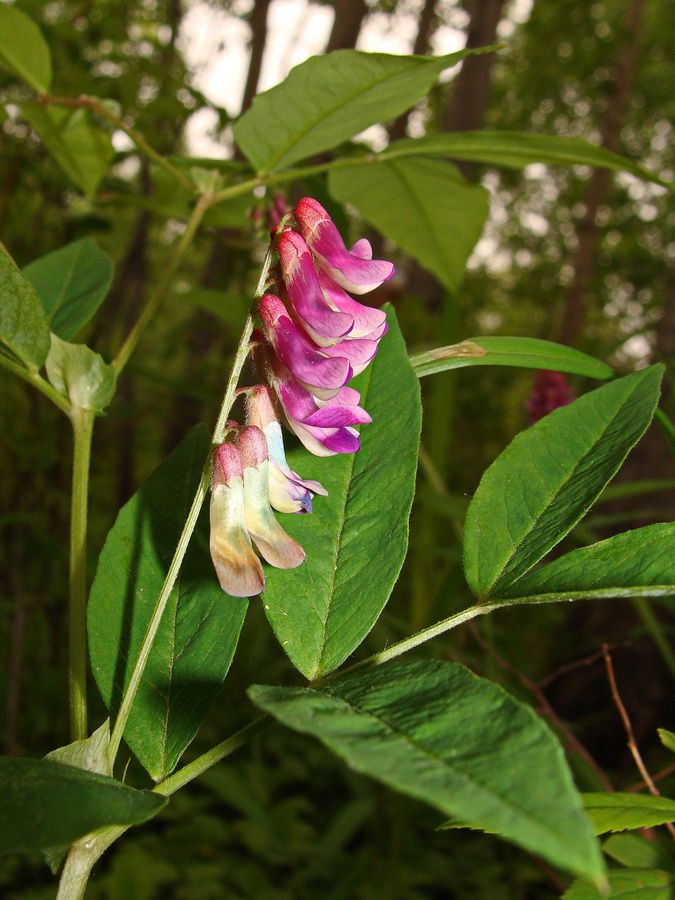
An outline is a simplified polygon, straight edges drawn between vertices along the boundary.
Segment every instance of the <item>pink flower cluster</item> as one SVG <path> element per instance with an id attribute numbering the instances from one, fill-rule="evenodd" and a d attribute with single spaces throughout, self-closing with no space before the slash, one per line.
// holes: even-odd
<path id="1" fill-rule="evenodd" d="M 360 394 L 347 382 L 363 371 L 376 354 L 379 340 L 387 331 L 385 312 L 359 303 L 350 294 L 363 295 L 394 275 L 392 263 L 373 259 L 370 244 L 364 239 L 347 249 L 329 215 L 317 201 L 305 197 L 292 212 L 296 228 L 282 225 L 274 238 L 279 257 L 275 281 L 276 293 L 266 293 L 258 303 L 262 328 L 254 333 L 251 354 L 262 383 L 246 390 L 247 427 L 229 423 L 236 440 L 221 445 L 214 453 L 211 502 L 211 554 L 222 588 L 232 596 L 250 596 L 264 590 L 264 572 L 252 545 L 267 562 L 278 568 L 293 568 L 305 560 L 304 550 L 278 525 L 272 510 L 297 513 L 311 512 L 313 495 L 327 493 L 319 482 L 303 479 L 287 466 L 280 423 L 286 424 L 310 452 L 321 457 L 359 450 L 358 426 L 372 421 L 360 404 Z"/>

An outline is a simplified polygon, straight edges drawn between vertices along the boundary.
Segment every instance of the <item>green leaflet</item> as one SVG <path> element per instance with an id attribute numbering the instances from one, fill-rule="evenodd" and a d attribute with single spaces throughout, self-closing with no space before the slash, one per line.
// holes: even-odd
<path id="1" fill-rule="evenodd" d="M 382 611 L 402 566 L 408 539 L 408 518 L 413 497 L 421 420 L 419 384 L 407 361 L 406 350 L 392 310 L 388 314 L 389 331 L 381 340 L 379 352 L 371 364 L 352 384 L 362 393 L 362 403 L 374 420 L 361 428 L 361 449 L 355 454 L 342 454 L 327 458 L 314 458 L 303 450 L 289 456 L 290 464 L 301 476 L 320 480 L 329 492 L 329 497 L 315 497 L 313 514 L 281 517 L 283 527 L 304 547 L 308 559 L 295 570 L 266 569 L 267 584 L 263 598 L 267 615 L 277 637 L 295 666 L 310 680 L 335 669 L 359 646 Z"/>
<path id="2" fill-rule="evenodd" d="M 563 900 L 672 900 L 673 894 L 673 884 L 672 877 L 669 873 L 648 869 L 627 869 L 609 873 L 608 882 L 608 889 L 600 891 L 587 882 L 583 881 L 576 882 L 563 896 Z"/>
<path id="3" fill-rule="evenodd" d="M 663 797 L 632 793 L 610 792 L 606 793 L 586 793 L 582 795 L 584 806 L 593 823 L 596 834 L 656 826 L 668 822 L 675 821 L 675 801 Z"/>
<path id="4" fill-rule="evenodd" d="M 482 48 L 477 51 L 466 50 L 440 57 L 402 56 L 347 50 L 339 50 L 324 56 L 313 57 L 293 69 L 283 83 L 255 97 L 251 107 L 234 126 L 234 140 L 260 175 L 285 168 L 300 160 L 337 146 L 375 123 L 389 121 L 408 109 L 431 88 L 443 70 L 455 64 L 471 52 L 484 52 L 495 48 Z"/>
<path id="5" fill-rule="evenodd" d="M 68 397 L 74 407 L 93 410 L 100 413 L 104 412 L 114 396 L 116 385 L 116 376 L 113 364 L 106 364 L 102 357 L 85 345 L 69 343 L 52 334 L 50 352 L 45 363 L 45 368 L 50 382 L 59 392 Z"/>
<path id="6" fill-rule="evenodd" d="M 417 157 L 381 162 L 375 165 L 340 166 L 331 170 L 329 176 L 329 191 L 338 202 L 352 204 L 368 222 L 397 243 L 403 251 L 412 256 L 453 292 L 458 288 L 466 267 L 466 262 L 481 234 L 488 214 L 489 196 L 483 187 L 467 183 L 454 167 L 446 161 Z"/>
<path id="7" fill-rule="evenodd" d="M 580 138 L 512 132 L 499 132 L 481 131 L 440 134 L 401 140 L 390 144 L 381 154 L 382 158 L 389 159 L 422 154 L 520 168 L 536 162 L 554 165 L 585 165 L 629 172 L 642 179 L 675 189 L 675 184 L 661 179 L 654 173 L 633 161 Z"/>
<path id="8" fill-rule="evenodd" d="M 393 788 L 426 801 L 444 813 L 482 829 L 499 834 L 567 870 L 598 880 L 604 872 L 601 855 L 573 784 L 560 744 L 534 712 L 498 687 L 457 664 L 438 661 L 396 662 L 352 673 L 315 688 L 252 687 L 249 693 L 255 703 L 292 729 L 315 736 L 356 770 L 369 775 Z"/>
<path id="9" fill-rule="evenodd" d="M 49 91 L 52 74 L 50 50 L 38 26 L 24 13 L 12 5 L 3 2 L 0 6 L 0 67 L 19 76 L 38 92 L 45 94 Z"/>
<path id="10" fill-rule="evenodd" d="M 156 781 L 169 774 L 192 739 L 227 674 L 236 647 L 248 602 L 223 594 L 212 568 L 208 547 L 208 518 L 204 509 L 159 630 L 123 738 Z M 199 481 L 211 440 L 205 428 L 194 428 L 123 508 L 109 534 L 100 557 L 88 607 L 88 626 L 93 673 L 108 708 L 116 708 L 127 682 Z"/>
<path id="11" fill-rule="evenodd" d="M 62 168 L 83 191 L 87 197 L 93 197 L 115 153 L 109 134 L 92 122 L 86 110 L 52 106 L 46 108 L 36 103 L 22 103 L 21 114 L 31 125 L 52 155 Z"/>
<path id="12" fill-rule="evenodd" d="M 37 850 L 66 845 L 95 829 L 110 825 L 130 825 L 144 822 L 156 814 L 167 802 L 166 798 L 150 792 L 134 790 L 112 779 L 50 760 L 0 757 L 0 777 L 3 787 L 0 797 L 0 853 Z"/>
<path id="13" fill-rule="evenodd" d="M 543 602 L 581 597 L 670 596 L 675 594 L 675 523 L 665 523 L 648 526 L 620 534 L 591 546 L 575 550 L 527 574 L 502 593 L 503 598 L 515 597 L 522 598 L 524 602 Z"/>
<path id="14" fill-rule="evenodd" d="M 74 242 L 35 261 L 23 269 L 23 274 L 35 288 L 42 301 L 44 309 L 50 321 L 51 330 L 64 341 L 70 341 L 95 313 L 109 290 L 113 276 L 113 263 L 109 256 L 89 237 Z"/>
<path id="15" fill-rule="evenodd" d="M 548 369 L 601 379 L 607 379 L 613 376 L 613 370 L 603 362 L 577 350 L 553 342 L 532 338 L 487 336 L 467 339 L 458 344 L 435 348 L 410 357 L 411 365 L 419 377 L 451 369 L 479 365 L 504 365 L 540 369 Z"/>
<path id="16" fill-rule="evenodd" d="M 6 254 L 0 248 L 0 342 L 30 369 L 37 372 L 44 363 L 50 348 L 50 328 L 39 297 L 30 282 L 20 273 Z"/>
<path id="17" fill-rule="evenodd" d="M 663 366 L 654 366 L 612 382 L 555 411 L 516 437 L 484 474 L 468 510 L 465 527 L 464 559 L 467 582 L 479 598 L 498 598 L 563 538 L 588 510 L 620 466 L 628 452 L 646 430 L 657 402 Z"/>

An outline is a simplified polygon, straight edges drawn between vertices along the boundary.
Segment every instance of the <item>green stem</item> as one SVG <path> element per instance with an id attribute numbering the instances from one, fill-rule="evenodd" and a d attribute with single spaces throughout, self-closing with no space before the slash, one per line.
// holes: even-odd
<path id="1" fill-rule="evenodd" d="M 129 826 L 113 826 L 93 835 L 86 835 L 74 843 L 70 850 L 61 874 L 56 900 L 81 900 L 84 896 L 91 870 L 96 862 L 109 846 L 123 834 Z"/>
<path id="2" fill-rule="evenodd" d="M 273 720 L 267 715 L 263 715 L 249 724 L 227 739 L 188 764 L 156 786 L 153 791 L 168 797 L 232 753 L 270 725 Z"/>
<path id="3" fill-rule="evenodd" d="M 133 140 L 137 147 L 157 164 L 168 172 L 185 187 L 194 192 L 195 186 L 188 176 L 162 156 L 147 142 L 141 133 L 128 127 L 119 116 L 95 98 L 86 96 L 76 97 L 64 97 L 42 96 L 38 101 L 43 105 L 55 105 L 79 108 L 87 108 L 111 122 L 116 128 L 122 131 Z"/>
<path id="4" fill-rule="evenodd" d="M 163 615 L 180 570 L 190 540 L 196 526 L 200 511 L 209 489 L 211 461 L 209 456 L 205 462 L 200 481 L 174 555 L 155 606 L 132 673 L 126 688 L 114 726 L 108 750 L 109 762 L 112 769 L 127 722 Z M 221 443 L 231 409 L 234 402 L 237 384 L 249 351 L 249 345 L 253 324 L 253 317 L 249 312 L 239 344 L 212 439 L 213 444 Z M 269 247 L 255 294 L 256 299 L 264 289 L 271 265 L 273 250 Z"/>
<path id="5" fill-rule="evenodd" d="M 11 359 L 0 351 L 0 365 L 4 366 L 6 369 L 24 380 L 42 393 L 67 415 L 70 416 L 73 408 L 68 398 L 60 393 L 37 372 L 32 371 L 21 364 Z"/>
<path id="6" fill-rule="evenodd" d="M 86 621 L 87 586 L 86 557 L 87 517 L 90 456 L 95 412 L 74 407 L 70 416 L 73 428 L 74 446 L 70 527 L 70 584 L 69 607 L 69 695 L 71 740 L 84 740 L 87 736 L 87 644 Z"/>
<path id="7" fill-rule="evenodd" d="M 140 316 L 117 355 L 113 363 L 117 376 L 125 366 L 139 341 L 142 334 L 168 293 L 176 273 L 181 265 L 202 220 L 212 201 L 211 195 L 204 194 L 199 197 L 188 221 L 184 232 L 176 248 L 172 253 L 168 263 L 157 286 Z"/>
<path id="8" fill-rule="evenodd" d="M 673 677 L 675 678 L 675 656 L 669 642 L 664 634 L 662 626 L 654 612 L 652 605 L 646 597 L 633 598 L 633 604 L 641 617 L 648 632 L 653 639 L 659 650 L 663 660 Z"/>

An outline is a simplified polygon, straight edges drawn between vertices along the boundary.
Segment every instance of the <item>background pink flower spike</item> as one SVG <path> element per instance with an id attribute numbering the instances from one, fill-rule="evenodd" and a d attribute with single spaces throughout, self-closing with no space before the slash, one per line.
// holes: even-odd
<path id="1" fill-rule="evenodd" d="M 336 227 L 327 213 L 319 203 L 311 198 L 303 198 L 295 208 L 295 217 L 302 235 L 321 268 L 340 286 L 358 295 L 366 293 L 390 279 L 395 271 L 393 264 L 387 261 L 367 259 L 349 252 Z M 357 244 L 359 254 L 363 252 L 363 245 Z"/>
<path id="2" fill-rule="evenodd" d="M 334 345 L 353 330 L 354 320 L 350 314 L 337 311 L 329 305 L 319 283 L 312 256 L 303 238 L 295 232 L 287 232 L 282 235 L 278 245 L 282 274 L 287 296 L 293 311 L 300 320 L 302 326 L 313 340 L 321 347 Z"/>

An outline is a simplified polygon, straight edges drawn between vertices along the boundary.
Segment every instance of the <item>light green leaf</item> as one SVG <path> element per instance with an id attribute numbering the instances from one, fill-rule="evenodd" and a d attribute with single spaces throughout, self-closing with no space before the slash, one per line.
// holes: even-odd
<path id="1" fill-rule="evenodd" d="M 579 548 L 525 575 L 500 595 L 505 598 L 513 597 L 522 598 L 519 602 L 546 602 L 566 599 L 644 596 L 675 596 L 675 524 L 665 523 L 648 526 L 620 534 L 588 547 Z"/>
<path id="2" fill-rule="evenodd" d="M 3 786 L 0 796 L 0 853 L 41 850 L 68 844 L 80 837 L 104 826 L 139 824 L 153 817 L 167 802 L 166 798 L 150 792 L 131 789 L 113 779 L 49 760 L 0 757 L 0 780 Z"/>
<path id="3" fill-rule="evenodd" d="M 46 313 L 49 318 L 52 332 L 62 339 L 68 341 L 72 339 L 84 324 L 90 320 L 107 294 L 113 278 L 113 264 L 109 256 L 99 248 L 92 238 L 85 238 L 74 242 L 35 261 L 23 269 L 23 274 L 32 283 L 41 299 Z"/>
<path id="4" fill-rule="evenodd" d="M 500 835 L 574 873 L 598 880 L 604 870 L 601 855 L 573 784 L 561 746 L 541 719 L 528 707 L 506 694 L 501 688 L 452 662 L 396 662 L 352 673 L 312 689 L 253 686 L 249 693 L 256 704 L 291 728 L 316 737 L 358 771 L 371 776 L 393 788 L 430 803 L 445 814 Z"/>
<path id="5" fill-rule="evenodd" d="M 93 123 L 86 110 L 57 107 L 44 107 L 36 103 L 24 103 L 21 108 L 23 117 L 28 121 L 57 162 L 88 197 L 93 197 L 115 154 L 109 133 Z"/>
<path id="6" fill-rule="evenodd" d="M 465 527 L 464 559 L 466 580 L 478 597 L 499 597 L 563 538 L 588 510 L 620 466 L 628 452 L 646 430 L 658 400 L 663 367 L 655 366 L 609 383 L 548 415 L 523 433 L 519 434 L 484 474 L 468 510 Z"/>
<path id="7" fill-rule="evenodd" d="M 615 372 L 608 365 L 575 349 L 541 339 L 514 337 L 488 336 L 467 339 L 458 344 L 433 349 L 411 356 L 410 361 L 418 377 L 471 365 L 503 365 L 560 371 L 601 379 L 611 378 Z"/>
<path id="8" fill-rule="evenodd" d="M 596 834 L 656 826 L 668 822 L 675 821 L 675 802 L 664 797 L 622 792 L 609 792 L 605 793 L 583 793 L 582 798 L 584 806 L 593 823 Z"/>
<path id="9" fill-rule="evenodd" d="M 20 77 L 38 92 L 44 94 L 49 92 L 52 74 L 50 50 L 38 26 L 24 13 L 12 5 L 0 2 L 0 67 Z"/>
<path id="10" fill-rule="evenodd" d="M 563 896 L 563 900 L 673 900 L 673 885 L 671 877 L 668 873 L 653 870 L 631 869 L 611 872 L 608 878 L 608 888 L 601 891 L 586 881 L 577 881 Z"/>
<path id="11" fill-rule="evenodd" d="M 39 297 L 31 284 L 18 270 L 6 254 L 0 248 L 0 342 L 30 369 L 37 372 L 44 363 L 50 348 L 50 340 L 49 325 Z"/>
<path id="12" fill-rule="evenodd" d="M 208 517 L 204 509 L 161 624 L 123 738 L 156 781 L 169 774 L 196 733 L 227 674 L 249 601 L 225 596 L 212 569 L 208 546 Z M 121 510 L 101 553 L 88 607 L 88 626 L 93 674 L 108 708 L 116 708 L 128 680 L 194 496 L 211 442 L 206 429 L 194 428 Z"/>
<path id="13" fill-rule="evenodd" d="M 408 519 L 413 496 L 421 420 L 419 384 L 407 361 L 406 350 L 392 310 L 388 311 L 389 331 L 381 340 L 379 352 L 367 369 L 351 383 L 361 392 L 362 403 L 374 420 L 361 428 L 361 449 L 355 454 L 342 454 L 328 458 L 316 458 L 304 451 L 289 455 L 290 465 L 304 477 L 320 480 L 329 492 L 328 498 L 316 496 L 312 515 L 283 517 L 283 527 L 304 547 L 308 559 L 295 570 L 268 569 L 264 600 L 267 616 L 282 646 L 301 673 L 311 680 L 336 668 L 356 649 L 373 626 L 387 600 L 401 568 L 406 551 L 408 536 Z"/>
<path id="14" fill-rule="evenodd" d="M 624 866 L 636 869 L 658 869 L 672 874 L 675 870 L 675 859 L 671 850 L 667 850 L 664 846 L 633 832 L 614 834 L 603 842 L 603 852 Z"/>
<path id="15" fill-rule="evenodd" d="M 489 195 L 483 187 L 466 182 L 453 165 L 442 160 L 410 158 L 364 166 L 343 166 L 331 170 L 329 177 L 330 192 L 337 201 L 353 205 L 368 221 L 431 272 L 452 291 L 456 291 L 464 274 L 467 260 L 480 236 L 488 213 Z"/>
<path id="16" fill-rule="evenodd" d="M 675 190 L 675 184 L 663 180 L 650 170 L 627 158 L 611 152 L 581 138 L 511 132 L 467 131 L 404 139 L 393 143 L 381 153 L 381 157 L 388 159 L 423 154 L 518 168 L 537 162 L 553 165 L 570 165 L 579 164 L 628 172 L 643 179 Z"/>
<path id="17" fill-rule="evenodd" d="M 88 771 L 108 776 L 112 775 L 110 760 L 108 754 L 108 748 L 110 741 L 110 720 L 106 719 L 104 723 L 87 739 L 73 742 L 63 747 L 58 748 L 45 755 L 45 759 L 50 760 L 79 768 Z"/>
<path id="18" fill-rule="evenodd" d="M 664 746 L 671 751 L 675 752 L 675 733 L 662 728 L 657 729 L 661 741 Z"/>
<path id="19" fill-rule="evenodd" d="M 260 175 L 277 171 L 305 158 L 333 148 L 374 124 L 391 120 L 408 109 L 433 86 L 443 70 L 455 64 L 470 53 L 485 52 L 496 48 L 482 48 L 477 51 L 465 50 L 440 57 L 402 56 L 347 50 L 339 50 L 326 55 L 313 57 L 293 69 L 283 83 L 255 97 L 251 108 L 234 125 L 234 140 Z"/>
<path id="20" fill-rule="evenodd" d="M 101 356 L 93 351 L 85 345 L 69 343 L 52 334 L 51 339 L 51 348 L 45 364 L 47 375 L 52 385 L 61 393 L 69 398 L 73 406 L 77 408 L 104 412 L 114 396 L 116 387 L 116 378 L 114 366 L 104 362 Z"/>

